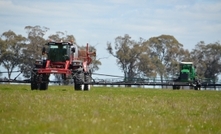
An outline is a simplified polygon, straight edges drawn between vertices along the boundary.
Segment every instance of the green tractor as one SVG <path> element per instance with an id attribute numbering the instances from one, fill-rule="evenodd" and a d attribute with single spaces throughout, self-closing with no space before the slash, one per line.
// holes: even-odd
<path id="1" fill-rule="evenodd" d="M 183 85 L 188 84 L 196 90 L 200 89 L 200 85 L 201 85 L 199 80 L 197 80 L 196 70 L 193 64 L 193 62 L 181 62 L 180 65 L 180 69 L 179 73 L 178 78 L 174 80 L 175 86 L 174 84 L 173 89 L 180 89 L 180 85 Z"/>

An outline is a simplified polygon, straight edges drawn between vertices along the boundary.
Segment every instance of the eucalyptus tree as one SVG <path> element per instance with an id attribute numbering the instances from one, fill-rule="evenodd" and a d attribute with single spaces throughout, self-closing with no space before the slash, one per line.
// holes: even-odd
<path id="1" fill-rule="evenodd" d="M 23 50 L 25 46 L 26 38 L 19 34 L 19 35 L 10 30 L 5 32 L 1 35 L 0 47 L 1 49 L 0 63 L 2 66 L 2 67 L 6 69 L 8 75 L 8 79 L 11 79 L 11 75 L 14 70 L 17 66 L 19 68 L 21 65 L 22 60 L 23 60 L 22 56 L 23 52 L 22 50 Z"/>
<path id="2" fill-rule="evenodd" d="M 152 63 L 153 68 L 155 68 L 155 73 L 159 76 L 160 76 L 161 81 L 163 81 L 163 78 L 166 78 L 175 74 L 178 69 L 178 66 L 177 66 L 179 62 L 184 60 L 189 59 L 188 56 L 188 50 L 183 49 L 183 45 L 180 43 L 179 43 L 177 39 L 170 35 L 160 35 L 162 36 L 154 37 L 150 38 L 146 43 L 147 43 L 150 50 L 149 49 L 150 53 L 149 55 Z"/>
<path id="3" fill-rule="evenodd" d="M 66 33 L 59 31 L 56 32 L 56 33 L 49 36 L 48 37 L 51 41 L 60 42 L 60 41 L 67 42 L 74 42 L 72 43 L 76 44 L 76 40 L 74 36 L 72 35 L 68 35 L 66 31 L 64 32 Z"/>
<path id="4" fill-rule="evenodd" d="M 95 71 L 99 70 L 99 66 L 103 64 L 101 63 L 100 59 L 102 58 L 100 58 L 95 55 L 95 56 L 92 57 L 92 64 L 90 65 L 91 69 L 91 73 L 94 73 Z M 92 52 L 96 52 L 96 47 L 95 46 L 89 45 L 89 51 Z M 85 49 L 85 46 L 80 47 L 83 48 Z"/>
<path id="5" fill-rule="evenodd" d="M 46 39 L 44 37 L 46 33 L 49 29 L 50 28 L 38 26 L 27 26 L 23 29 L 25 29 L 28 35 L 27 36 L 27 43 L 26 47 L 23 51 L 23 65 L 20 67 L 23 72 L 23 76 L 28 78 L 30 77 L 32 68 L 36 59 L 41 59 L 41 56 L 43 45 L 47 44 L 46 43 Z"/>
<path id="6" fill-rule="evenodd" d="M 197 73 L 199 78 L 210 78 L 216 80 L 218 80 L 218 76 L 221 72 L 221 44 L 218 42 L 207 44 L 206 45 L 204 41 L 200 41 L 191 52 L 191 57 L 193 60 L 195 64 L 197 69 Z"/>
<path id="7" fill-rule="evenodd" d="M 115 44 L 114 49 L 109 41 L 107 44 L 107 50 L 109 53 L 110 54 L 116 58 L 117 62 L 117 64 L 119 67 L 124 73 L 125 78 L 129 78 L 129 80 L 131 80 L 138 75 L 138 59 L 144 50 L 142 47 L 143 45 L 143 40 L 141 37 L 140 41 L 137 42 L 131 39 L 131 37 L 127 34 L 126 33 L 123 37 L 121 36 L 116 37 L 115 40 Z"/>
<path id="8" fill-rule="evenodd" d="M 145 42 L 143 46 L 144 51 L 143 52 L 139 57 L 138 60 L 139 60 L 138 64 L 138 68 L 140 76 L 146 78 L 155 78 L 157 75 L 155 68 L 155 64 L 152 62 L 154 59 L 153 60 L 150 54 L 150 50 L 147 42 Z"/>
<path id="9" fill-rule="evenodd" d="M 5 47 L 4 42 L 0 37 L 0 66 L 2 64 L 1 59 L 2 54 L 3 54 L 6 49 L 5 50 L 6 45 Z M 2 76 L 2 71 L 0 69 L 0 76 Z"/>
<path id="10" fill-rule="evenodd" d="M 38 26 L 26 26 L 25 29 L 28 35 L 28 42 L 27 47 L 28 51 L 32 53 L 33 54 L 31 54 L 33 58 L 38 59 L 36 58 L 41 58 L 40 54 L 41 54 L 42 49 L 43 45 L 45 45 L 47 41 L 44 37 L 46 33 L 49 29 L 50 28 Z"/>

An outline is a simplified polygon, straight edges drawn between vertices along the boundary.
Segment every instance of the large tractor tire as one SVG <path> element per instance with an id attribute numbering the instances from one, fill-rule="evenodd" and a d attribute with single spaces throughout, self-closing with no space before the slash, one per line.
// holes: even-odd
<path id="1" fill-rule="evenodd" d="M 79 91 L 84 90 L 84 85 L 82 84 L 74 84 L 74 87 L 76 91 Z"/>
<path id="2" fill-rule="evenodd" d="M 195 85 L 194 88 L 194 90 L 201 90 L 201 86 L 197 85 Z"/>
<path id="3" fill-rule="evenodd" d="M 195 80 L 195 83 L 194 90 L 201 90 L 201 81 L 199 80 Z"/>
<path id="4" fill-rule="evenodd" d="M 34 70 L 32 73 L 31 80 L 31 90 L 39 90 L 37 89 L 43 90 L 47 90 L 48 86 L 48 78 L 49 76 L 45 74 L 44 75 L 36 74 L 38 73 Z"/>
<path id="5" fill-rule="evenodd" d="M 180 86 L 173 86 L 173 90 L 179 90 L 180 88 Z"/>
<path id="6" fill-rule="evenodd" d="M 38 88 L 38 84 L 34 82 L 31 82 L 31 90 L 37 90 Z"/>
<path id="7" fill-rule="evenodd" d="M 84 84 L 81 83 L 84 83 L 84 73 L 85 72 L 81 71 L 77 73 L 76 76 L 74 80 L 74 87 L 76 91 L 83 90 L 84 90 Z"/>
<path id="8" fill-rule="evenodd" d="M 91 78 L 89 73 L 86 73 L 85 76 L 85 82 L 91 82 Z M 84 91 L 89 91 L 91 87 L 91 85 L 87 84 L 85 84 L 84 87 Z"/>
<path id="9" fill-rule="evenodd" d="M 31 74 L 31 90 L 36 90 L 40 87 L 38 87 L 37 79 L 37 75 L 35 70 L 33 70 Z"/>
<path id="10" fill-rule="evenodd" d="M 48 83 L 41 83 L 39 89 L 42 90 L 47 90 L 48 88 Z"/>
<path id="11" fill-rule="evenodd" d="M 49 75 L 45 74 L 42 74 L 41 77 L 41 81 L 39 89 L 42 90 L 47 90 L 48 88 L 48 81 Z"/>

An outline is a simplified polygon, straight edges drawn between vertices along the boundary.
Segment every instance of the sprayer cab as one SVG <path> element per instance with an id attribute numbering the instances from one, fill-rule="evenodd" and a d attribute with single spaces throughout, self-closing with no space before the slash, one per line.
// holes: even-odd
<path id="1" fill-rule="evenodd" d="M 187 84 L 188 84 L 196 90 L 199 90 L 201 88 L 201 84 L 200 80 L 197 79 L 197 76 L 195 66 L 194 67 L 193 62 L 182 62 L 179 64 L 180 68 L 179 75 L 177 79 L 174 80 L 175 83 L 183 85 L 182 84 L 182 83 Z M 180 86 L 175 85 L 174 84 L 173 89 L 180 89 Z"/>
<path id="2" fill-rule="evenodd" d="M 43 54 L 47 53 L 47 59 L 51 61 L 52 62 L 63 62 L 70 59 L 70 55 L 71 53 L 70 49 L 73 44 L 66 42 L 59 42 L 61 43 L 54 42 L 50 42 L 46 44 L 47 46 L 47 51 L 46 48 L 43 48 L 42 53 Z"/>
<path id="3" fill-rule="evenodd" d="M 191 82 L 195 80 L 196 76 L 196 72 L 195 68 L 193 64 L 193 62 L 181 62 L 180 65 L 180 81 L 185 82 Z"/>
<path id="4" fill-rule="evenodd" d="M 37 89 L 46 90 L 48 85 L 49 79 L 50 74 L 59 74 L 61 75 L 63 80 L 70 78 L 74 79 L 74 84 L 75 90 L 89 90 L 90 88 L 91 87 L 87 84 L 83 84 L 86 83 L 90 83 L 90 70 L 91 70 L 89 65 L 93 62 L 91 57 L 96 56 L 96 52 L 89 52 L 89 46 L 88 44 L 84 47 L 79 48 L 77 45 L 70 42 L 48 42 L 44 48 L 43 46 L 42 53 L 42 60 L 36 60 L 35 65 L 35 66 L 32 71 L 31 82 L 31 89 Z"/>

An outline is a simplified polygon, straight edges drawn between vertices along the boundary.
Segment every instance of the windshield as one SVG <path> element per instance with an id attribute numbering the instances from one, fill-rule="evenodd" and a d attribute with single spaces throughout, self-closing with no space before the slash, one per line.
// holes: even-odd
<path id="1" fill-rule="evenodd" d="M 183 73 L 187 73 L 191 72 L 187 69 L 184 69 L 180 71 Z"/>
<path id="2" fill-rule="evenodd" d="M 48 59 L 55 62 L 61 62 L 66 60 L 66 57 L 65 57 L 67 54 L 67 48 L 66 50 L 67 46 L 65 45 L 49 45 L 49 48 Z"/>
<path id="3" fill-rule="evenodd" d="M 54 48 L 66 49 L 66 45 L 50 45 L 49 47 L 53 49 L 53 48 L 56 49 Z"/>

